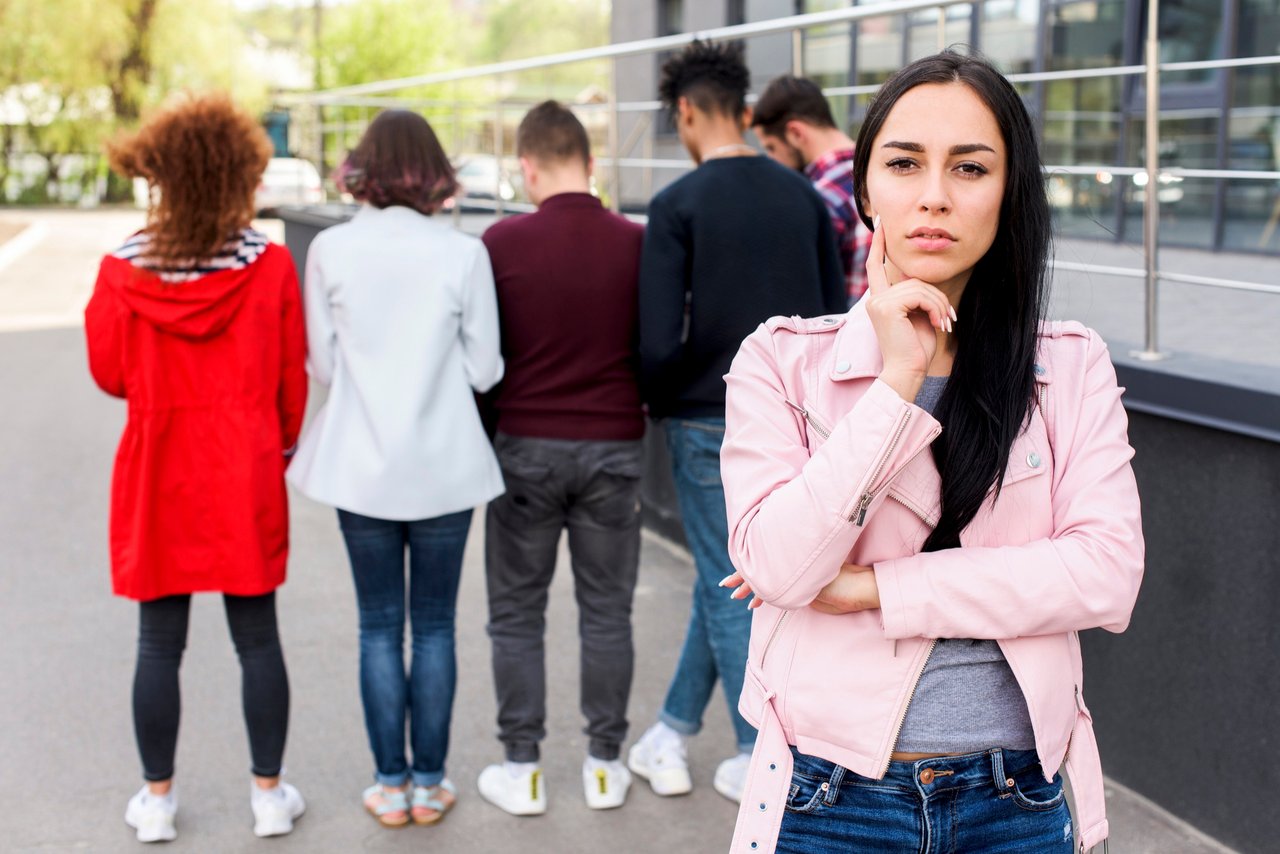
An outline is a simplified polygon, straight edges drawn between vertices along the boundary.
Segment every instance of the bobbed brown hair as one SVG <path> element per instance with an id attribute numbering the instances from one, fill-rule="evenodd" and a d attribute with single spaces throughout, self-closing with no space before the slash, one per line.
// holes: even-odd
<path id="1" fill-rule="evenodd" d="M 222 92 L 183 96 L 149 117 L 137 131 L 120 134 L 106 145 L 111 168 L 129 178 L 143 177 L 158 192 L 148 210 L 146 232 L 150 238 L 144 259 L 159 266 L 184 266 L 215 254 L 227 239 L 250 223 L 254 215 L 254 195 L 273 151 L 270 139 L 257 121 Z"/>
<path id="2" fill-rule="evenodd" d="M 575 161 L 586 167 L 590 160 L 590 143 L 586 129 L 570 109 L 557 101 L 548 100 L 532 108 L 521 121 L 517 131 L 516 139 L 518 156 L 531 158 L 545 164 L 556 164 Z"/>
<path id="3" fill-rule="evenodd" d="M 355 198 L 379 208 L 404 206 L 430 216 L 458 191 L 454 170 L 429 123 L 419 114 L 406 110 L 392 109 L 381 112 L 367 128 L 359 143 L 341 167 L 336 181 Z"/>

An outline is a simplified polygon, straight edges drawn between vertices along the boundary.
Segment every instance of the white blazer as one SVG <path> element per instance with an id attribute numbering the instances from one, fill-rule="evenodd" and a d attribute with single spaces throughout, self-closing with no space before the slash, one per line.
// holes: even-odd
<path id="1" fill-rule="evenodd" d="M 505 491 L 500 469 L 481 423 L 472 392 L 493 388 L 503 375 L 495 288 L 489 258 L 481 241 L 403 206 L 378 209 L 364 205 L 352 220 L 321 232 L 312 243 L 307 257 L 304 288 L 310 376 L 330 390 L 326 402 L 305 428 L 287 475 L 289 482 L 311 499 L 363 515 L 390 520 L 414 520 L 434 517 L 481 505 Z"/>

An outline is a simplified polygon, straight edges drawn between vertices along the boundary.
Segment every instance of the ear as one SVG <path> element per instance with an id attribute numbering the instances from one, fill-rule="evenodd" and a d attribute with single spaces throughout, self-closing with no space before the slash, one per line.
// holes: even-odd
<path id="1" fill-rule="evenodd" d="M 538 173 L 536 165 L 532 158 L 526 156 L 522 156 L 518 158 L 521 171 L 524 181 L 527 186 L 535 186 Z"/>
<path id="2" fill-rule="evenodd" d="M 742 128 L 751 128 L 754 115 L 753 107 L 751 105 L 747 105 L 744 109 L 742 116 Z"/>
<path id="3" fill-rule="evenodd" d="M 677 118 L 678 124 L 688 124 L 692 123 L 694 108 L 692 104 L 686 96 L 680 96 L 677 100 Z"/>
<path id="4" fill-rule="evenodd" d="M 807 125 L 801 121 L 793 119 L 785 123 L 784 130 L 784 136 L 785 142 L 794 148 L 799 149 L 804 147 L 809 135 Z"/>
<path id="5" fill-rule="evenodd" d="M 595 158 L 589 154 L 586 165 L 586 173 L 588 178 L 592 178 L 594 175 Z"/>

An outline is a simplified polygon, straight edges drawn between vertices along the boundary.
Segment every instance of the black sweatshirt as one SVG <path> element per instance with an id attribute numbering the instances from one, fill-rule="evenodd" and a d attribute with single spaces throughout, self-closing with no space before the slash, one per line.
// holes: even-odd
<path id="1" fill-rule="evenodd" d="M 652 416 L 724 417 L 725 375 L 744 338 L 769 317 L 780 315 L 816 316 L 847 311 L 844 276 L 830 219 L 822 200 L 805 178 L 762 155 L 709 160 L 658 193 L 650 205 L 640 270 L 640 343 L 642 391 Z"/>

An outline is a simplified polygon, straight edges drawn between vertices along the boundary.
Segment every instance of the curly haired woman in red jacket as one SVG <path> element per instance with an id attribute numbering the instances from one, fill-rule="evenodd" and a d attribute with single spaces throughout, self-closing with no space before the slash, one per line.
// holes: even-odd
<path id="1" fill-rule="evenodd" d="M 111 494 L 110 543 L 114 593 L 140 602 L 140 626 L 133 694 L 134 725 L 146 783 L 129 802 L 125 818 L 142 842 L 175 838 L 174 758 L 180 713 L 179 668 L 186 640 L 191 593 L 220 591 L 242 670 L 242 698 L 252 757 L 251 805 L 258 837 L 287 834 L 305 806 L 296 789 L 279 780 L 289 712 L 288 680 L 277 632 L 274 591 L 284 581 L 289 532 L 284 467 L 301 425 L 306 398 L 305 337 L 297 278 L 288 252 L 251 228 L 255 191 L 271 154 L 270 142 L 258 124 L 223 95 L 184 98 L 151 118 L 137 133 L 119 138 L 108 148 L 112 165 L 121 175 L 145 178 L 153 194 L 146 227 L 104 258 L 86 316 L 89 364 L 101 389 L 128 402 L 128 416 L 115 461 Z"/>

